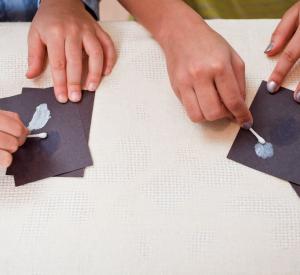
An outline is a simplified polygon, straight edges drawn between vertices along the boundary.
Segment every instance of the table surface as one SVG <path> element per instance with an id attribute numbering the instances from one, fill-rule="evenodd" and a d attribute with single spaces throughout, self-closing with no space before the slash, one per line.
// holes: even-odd
<path id="1" fill-rule="evenodd" d="M 116 22 L 103 24 L 115 42 L 119 58 L 112 75 L 104 79 L 96 95 L 90 138 L 90 147 L 95 165 L 87 169 L 84 179 L 66 178 L 51 178 L 16 188 L 10 176 L 0 176 L 0 274 L 84 275 L 89 274 L 171 274 L 252 274 L 300 274 L 300 200 L 287 182 L 283 181 L 225 159 L 238 130 L 238 126 L 228 122 L 200 125 L 191 123 L 171 90 L 167 74 L 163 53 L 157 44 L 143 28 L 134 22 Z M 249 106 L 261 81 L 268 77 L 276 61 L 267 59 L 263 53 L 277 21 L 273 20 L 240 21 L 228 20 L 215 20 L 208 23 L 224 36 L 240 54 L 247 64 L 248 102 Z M 29 24 L 1 24 L 0 51 L 0 98 L 20 93 L 22 87 L 43 87 L 52 86 L 49 69 L 38 79 L 31 81 L 25 79 L 27 53 L 26 38 Z M 294 89 L 300 74 L 299 68 L 295 68 L 284 85 Z"/>

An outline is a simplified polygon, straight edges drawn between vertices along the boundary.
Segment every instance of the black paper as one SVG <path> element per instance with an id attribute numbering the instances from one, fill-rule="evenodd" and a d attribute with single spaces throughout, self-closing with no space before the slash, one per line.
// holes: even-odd
<path id="1" fill-rule="evenodd" d="M 266 82 L 263 82 L 260 87 L 250 109 L 254 118 L 254 130 L 269 142 L 273 144 L 274 150 L 274 156 L 265 160 L 260 158 L 255 154 L 254 147 L 257 142 L 256 138 L 252 135 L 250 131 L 244 130 L 240 130 L 228 154 L 228 158 L 242 164 L 257 170 L 300 185 L 300 169 L 297 168 L 300 161 L 300 105 L 295 102 L 293 98 L 293 91 L 281 87 L 279 92 L 273 95 L 268 92 L 266 88 Z"/>
<path id="2" fill-rule="evenodd" d="M 44 131 L 48 133 L 48 138 L 44 140 L 38 139 L 28 139 L 24 145 L 14 154 L 14 159 L 12 165 L 8 168 L 7 173 L 14 175 L 16 186 L 49 177 L 72 171 L 92 165 L 92 161 L 83 127 L 81 120 L 79 111 L 73 103 L 61 104 L 56 101 L 52 93 L 37 93 L 33 95 L 28 94 L 5 98 L 0 100 L 0 109 L 17 112 L 20 116 L 25 125 L 28 125 L 38 105 L 46 102 L 51 113 L 51 118 L 44 128 L 38 131 L 40 132 Z"/>
<path id="3" fill-rule="evenodd" d="M 292 183 L 291 184 L 291 185 L 299 197 L 300 197 L 300 185 Z"/>
<path id="4" fill-rule="evenodd" d="M 95 94 L 96 93 L 87 91 L 83 91 L 82 94 L 82 100 L 78 103 L 75 104 L 79 111 L 80 117 L 81 118 L 87 142 L 89 141 L 89 138 L 90 128 L 92 116 Z M 54 90 L 52 86 L 51 88 L 42 89 L 34 88 L 23 88 L 22 90 L 22 94 L 30 94 L 34 95 L 38 92 L 41 93 L 46 92 L 50 92 L 54 94 Z M 65 177 L 83 177 L 84 175 L 84 168 L 80 169 L 79 169 L 66 173 L 56 176 Z"/>

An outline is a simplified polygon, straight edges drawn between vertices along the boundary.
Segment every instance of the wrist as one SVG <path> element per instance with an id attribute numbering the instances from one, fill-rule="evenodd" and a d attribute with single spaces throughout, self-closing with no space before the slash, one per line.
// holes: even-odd
<path id="1" fill-rule="evenodd" d="M 204 33 L 211 30 L 210 28 L 202 18 L 202 17 L 189 7 L 187 6 L 178 11 L 174 11 L 173 14 L 169 12 L 169 14 L 162 19 L 159 25 L 160 25 L 157 32 L 153 34 L 156 39 L 163 48 L 169 45 L 172 45 L 175 41 L 179 39 L 183 39 L 189 33 L 193 32 Z"/>

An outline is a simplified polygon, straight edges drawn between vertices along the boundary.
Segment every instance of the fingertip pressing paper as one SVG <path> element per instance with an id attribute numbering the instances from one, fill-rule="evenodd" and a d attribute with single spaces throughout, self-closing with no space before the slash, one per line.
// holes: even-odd
<path id="1" fill-rule="evenodd" d="M 300 160 L 300 105 L 293 100 L 293 91 L 289 90 L 285 88 L 281 88 L 276 94 L 270 94 L 266 88 L 267 83 L 263 81 L 256 95 L 250 108 L 254 120 L 254 124 L 253 128 L 266 140 L 267 144 L 263 146 L 258 143 L 256 138 L 252 135 L 250 131 L 240 129 L 236 138 L 228 154 L 228 158 L 241 164 L 276 177 L 292 182 L 296 184 L 300 184 L 300 170 L 296 167 Z"/>

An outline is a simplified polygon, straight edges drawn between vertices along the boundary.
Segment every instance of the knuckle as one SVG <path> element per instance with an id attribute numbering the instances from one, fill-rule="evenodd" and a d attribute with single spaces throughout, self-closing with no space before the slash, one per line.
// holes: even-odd
<path id="1" fill-rule="evenodd" d="M 190 69 L 190 74 L 193 78 L 194 79 L 199 79 L 199 78 L 204 76 L 202 75 L 206 73 L 206 68 L 203 66 L 198 64 L 194 66 Z"/>
<path id="2" fill-rule="evenodd" d="M 49 29 L 49 33 L 50 35 L 55 37 L 59 37 L 63 35 L 64 35 L 64 29 L 63 25 L 59 24 L 53 24 Z"/>
<path id="3" fill-rule="evenodd" d="M 80 27 L 75 23 L 73 23 L 69 25 L 68 30 L 68 36 L 71 35 L 69 36 L 77 37 L 79 32 L 80 32 Z"/>
<path id="4" fill-rule="evenodd" d="M 297 60 L 297 55 L 291 50 L 287 49 L 285 50 L 284 50 L 283 54 L 283 58 L 290 63 L 292 63 L 292 64 L 296 62 Z"/>
<path id="5" fill-rule="evenodd" d="M 209 121 L 214 121 L 220 119 L 224 117 L 224 113 L 222 112 L 221 108 L 215 108 L 210 110 L 205 114 L 205 118 Z"/>
<path id="6" fill-rule="evenodd" d="M 192 122 L 197 123 L 204 121 L 204 119 L 202 115 L 199 111 L 200 110 L 192 109 L 188 109 L 188 113 L 189 117 Z"/>
<path id="7" fill-rule="evenodd" d="M 17 139 L 13 138 L 12 138 L 9 145 L 9 148 L 8 148 L 11 153 L 14 153 L 18 150 L 19 146 Z"/>
<path id="8" fill-rule="evenodd" d="M 66 52 L 67 58 L 67 60 L 68 66 L 71 62 L 72 66 L 77 66 L 75 67 L 82 66 L 82 57 L 80 56 L 81 52 L 77 49 L 71 49 L 73 48 L 69 49 L 67 53 Z"/>
<path id="9" fill-rule="evenodd" d="M 91 49 L 90 54 L 91 56 L 96 57 L 101 57 L 103 53 L 102 50 L 102 48 L 98 45 L 99 46 L 95 46 Z"/>
<path id="10" fill-rule="evenodd" d="M 53 70 L 62 71 L 66 69 L 66 64 L 65 60 L 59 59 L 56 60 L 52 62 L 52 66 Z"/>
<path id="11" fill-rule="evenodd" d="M 25 131 L 24 132 L 24 127 L 19 123 L 17 123 L 14 128 L 14 133 L 16 137 L 21 137 L 23 136 Z"/>
<path id="12" fill-rule="evenodd" d="M 81 84 L 80 81 L 69 81 L 68 84 L 68 86 L 74 88 L 75 87 L 79 89 L 80 89 Z"/>
<path id="13" fill-rule="evenodd" d="M 175 81 L 178 87 L 185 87 L 190 86 L 191 80 L 191 78 L 189 74 L 185 72 L 178 72 L 175 76 Z"/>
<path id="14" fill-rule="evenodd" d="M 21 121 L 19 114 L 14 112 L 8 111 L 7 112 L 8 114 L 15 119 L 19 121 Z"/>
<path id="15" fill-rule="evenodd" d="M 226 69 L 225 63 L 221 62 L 216 62 L 211 64 L 211 69 L 214 74 L 219 75 L 223 75 L 225 73 Z"/>
<path id="16" fill-rule="evenodd" d="M 236 98 L 232 98 L 228 100 L 227 103 L 227 108 L 232 111 L 236 111 L 240 109 L 242 104 L 242 102 Z"/>
<path id="17" fill-rule="evenodd" d="M 283 70 L 281 70 L 283 69 L 277 66 L 273 72 L 271 77 L 274 81 L 281 82 L 282 80 L 283 78 L 284 80 L 285 74 Z"/>
<path id="18" fill-rule="evenodd" d="M 102 74 L 102 72 L 100 71 L 96 73 L 96 72 L 89 73 L 88 78 L 90 82 L 98 83 L 100 81 Z"/>

